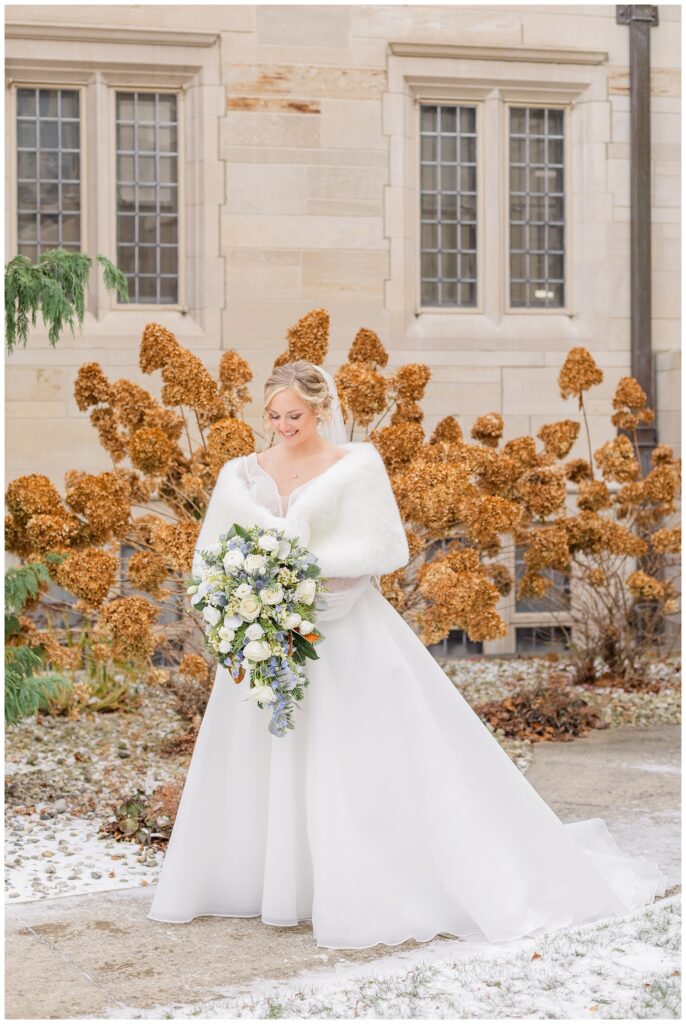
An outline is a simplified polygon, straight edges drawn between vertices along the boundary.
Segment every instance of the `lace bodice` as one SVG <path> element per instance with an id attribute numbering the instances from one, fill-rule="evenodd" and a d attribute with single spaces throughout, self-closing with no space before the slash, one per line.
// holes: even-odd
<path id="1" fill-rule="evenodd" d="M 251 453 L 242 459 L 242 469 L 244 480 L 256 502 L 276 516 L 285 518 L 289 509 L 303 491 L 316 477 L 299 485 L 288 495 L 279 494 L 277 482 L 257 463 L 256 453 Z M 379 590 L 378 577 L 366 574 L 358 577 L 328 577 L 318 597 L 319 608 L 318 621 L 323 622 L 338 618 L 346 612 L 369 585 L 373 585 Z"/>

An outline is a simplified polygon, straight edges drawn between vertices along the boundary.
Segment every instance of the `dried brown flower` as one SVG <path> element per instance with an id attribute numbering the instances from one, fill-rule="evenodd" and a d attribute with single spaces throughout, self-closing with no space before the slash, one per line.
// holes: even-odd
<path id="1" fill-rule="evenodd" d="M 124 467 L 117 467 L 113 472 L 116 478 L 126 487 L 127 491 L 128 499 L 131 504 L 138 504 L 142 505 L 149 501 L 153 495 L 155 488 L 154 481 L 143 476 L 134 470 Z"/>
<path id="2" fill-rule="evenodd" d="M 614 498 L 615 506 L 615 514 L 618 519 L 626 518 L 626 516 L 639 507 L 646 499 L 643 483 L 643 481 L 633 481 L 622 486 L 616 493 Z"/>
<path id="3" fill-rule="evenodd" d="M 117 598 L 102 607 L 99 623 L 112 642 L 112 656 L 119 661 L 136 661 L 148 659 L 155 647 L 155 640 L 150 627 L 157 619 L 158 609 L 145 598 L 137 596 Z"/>
<path id="4" fill-rule="evenodd" d="M 670 507 L 676 495 L 679 483 L 679 477 L 680 463 L 666 463 L 656 465 L 646 476 L 643 481 L 644 494 L 647 500 L 655 504 Z"/>
<path id="5" fill-rule="evenodd" d="M 38 474 L 29 474 L 11 481 L 6 490 L 6 501 L 8 509 L 15 517 L 19 523 L 25 523 L 34 516 L 41 514 L 56 516 L 63 516 L 67 514 L 58 491 L 48 477 Z"/>
<path id="6" fill-rule="evenodd" d="M 399 614 L 403 613 L 407 606 L 407 596 L 403 586 L 405 575 L 404 568 L 400 568 L 390 573 L 380 576 L 380 581 L 381 591 L 383 595 L 392 605 Z"/>
<path id="7" fill-rule="evenodd" d="M 568 532 L 563 522 L 556 522 L 538 527 L 533 530 L 530 542 L 524 553 L 524 561 L 530 571 L 539 571 L 545 569 L 552 569 L 562 572 L 570 572 L 570 550 L 568 540 Z"/>
<path id="8" fill-rule="evenodd" d="M 328 349 L 330 318 L 327 310 L 323 308 L 317 308 L 309 312 L 287 330 L 288 356 L 285 362 L 301 359 L 320 365 L 324 363 Z"/>
<path id="9" fill-rule="evenodd" d="M 129 442 L 129 453 L 133 466 L 146 474 L 153 475 L 161 475 L 168 471 L 173 456 L 173 446 L 165 433 L 161 429 L 143 427 L 132 433 Z"/>
<path id="10" fill-rule="evenodd" d="M 74 387 L 74 395 L 76 403 L 80 411 L 84 411 L 94 405 L 101 403 L 109 403 L 111 399 L 111 385 L 99 363 L 93 362 L 81 365 L 78 370 Z"/>
<path id="11" fill-rule="evenodd" d="M 462 506 L 464 519 L 469 535 L 475 542 L 485 545 L 492 545 L 495 541 L 498 534 L 511 531 L 522 518 L 522 509 L 520 505 L 512 501 L 496 496 L 485 495 L 466 499 Z"/>
<path id="12" fill-rule="evenodd" d="M 430 438 L 430 444 L 435 444 L 439 442 L 447 442 L 452 443 L 463 442 L 464 439 L 462 430 L 458 422 L 454 416 L 446 416 L 438 422 Z"/>
<path id="13" fill-rule="evenodd" d="M 586 460 L 581 458 L 571 460 L 564 465 L 565 474 L 570 481 L 578 483 L 582 480 L 591 480 L 593 477 L 592 465 Z"/>
<path id="14" fill-rule="evenodd" d="M 410 462 L 422 447 L 424 436 L 421 425 L 414 423 L 401 423 L 374 430 L 370 435 L 370 440 L 376 447 L 380 454 L 389 473 L 393 473 Z"/>
<path id="15" fill-rule="evenodd" d="M 95 475 L 85 474 L 67 489 L 66 504 L 76 513 L 84 516 L 87 521 L 87 528 L 84 532 L 84 540 L 91 544 L 103 543 L 113 537 L 121 538 L 125 535 L 130 515 L 129 489 L 112 471 Z"/>
<path id="16" fill-rule="evenodd" d="M 660 553 L 669 554 L 677 554 L 681 552 L 681 526 L 671 528 L 664 527 L 654 532 L 651 536 L 650 540 L 653 550 Z"/>
<path id="17" fill-rule="evenodd" d="M 388 381 L 390 387 L 396 394 L 400 401 L 420 401 L 424 396 L 425 387 L 431 376 L 430 368 L 426 364 L 411 363 L 399 367 Z"/>
<path id="18" fill-rule="evenodd" d="M 208 679 L 208 664 L 202 656 L 193 654 L 186 654 L 179 665 L 179 674 L 184 677 L 197 680 L 202 683 L 206 683 Z"/>
<path id="19" fill-rule="evenodd" d="M 552 579 L 548 576 L 544 576 L 537 572 L 532 570 L 524 572 L 519 580 L 516 590 L 516 597 L 521 600 L 532 599 L 539 599 L 545 597 L 552 584 Z"/>
<path id="20" fill-rule="evenodd" d="M 471 430 L 471 437 L 489 447 L 497 448 L 504 430 L 504 420 L 502 415 L 497 412 L 492 412 L 479 416 L 475 421 Z"/>
<path id="21" fill-rule="evenodd" d="M 579 485 L 577 499 L 577 504 L 580 509 L 585 509 L 596 511 L 610 507 L 612 503 L 612 496 L 606 484 L 602 481 L 590 481 L 582 480 Z"/>
<path id="22" fill-rule="evenodd" d="M 156 370 L 163 369 L 169 360 L 179 347 L 178 341 L 172 333 L 159 324 L 152 322 L 146 325 L 143 332 L 139 353 L 139 364 L 142 372 L 148 374 Z"/>
<path id="23" fill-rule="evenodd" d="M 164 596 L 160 586 L 168 577 L 169 571 L 164 561 L 155 552 L 135 552 L 128 561 L 127 570 L 129 581 L 138 589 L 146 591 L 156 598 Z"/>
<path id="24" fill-rule="evenodd" d="M 620 379 L 617 385 L 613 399 L 613 407 L 616 409 L 626 408 L 631 409 L 641 409 L 646 406 L 647 397 L 645 392 L 639 383 L 633 377 L 625 376 Z"/>
<path id="25" fill-rule="evenodd" d="M 116 463 L 126 457 L 127 451 L 126 438 L 119 431 L 115 412 L 110 406 L 94 408 L 90 414 L 91 422 L 98 432 L 100 443 L 111 456 Z"/>
<path id="26" fill-rule="evenodd" d="M 536 434 L 543 442 L 546 453 L 553 455 L 558 459 L 565 458 L 571 450 L 579 434 L 580 426 L 578 422 L 567 419 L 542 426 Z"/>
<path id="27" fill-rule="evenodd" d="M 653 448 L 651 452 L 651 461 L 653 465 L 661 465 L 674 463 L 675 459 L 674 451 L 667 444 L 660 444 Z"/>
<path id="28" fill-rule="evenodd" d="M 251 401 L 251 396 L 246 384 L 253 378 L 253 373 L 247 361 L 234 350 L 228 350 L 221 357 L 219 368 L 220 387 L 219 392 L 225 404 L 226 411 L 232 416 L 237 415 L 244 406 Z"/>
<path id="29" fill-rule="evenodd" d="M 569 553 L 584 552 L 590 554 L 596 554 L 603 550 L 604 538 L 604 520 L 597 513 L 584 510 L 575 516 L 567 516 L 560 519 L 566 531 Z"/>
<path id="30" fill-rule="evenodd" d="M 189 351 L 178 346 L 166 361 L 162 371 L 163 386 L 161 395 L 163 404 L 170 406 L 187 406 L 199 412 L 211 409 L 213 414 L 217 419 L 225 413 L 223 404 L 219 399 L 217 385 L 200 359 Z"/>
<path id="31" fill-rule="evenodd" d="M 157 552 L 170 568 L 182 572 L 189 572 L 192 566 L 192 560 L 200 529 L 200 522 L 188 521 L 175 524 L 168 524 L 154 517 L 149 524 L 150 546 Z"/>
<path id="32" fill-rule="evenodd" d="M 595 588 L 599 588 L 605 585 L 607 581 L 607 577 L 605 571 L 598 567 L 590 567 L 585 574 L 585 578 L 589 585 Z"/>
<path id="33" fill-rule="evenodd" d="M 213 424 L 207 438 L 207 455 L 212 471 L 216 474 L 227 461 L 255 451 L 255 438 L 251 427 L 242 420 L 228 417 L 217 421 Z"/>
<path id="34" fill-rule="evenodd" d="M 495 562 L 483 564 L 483 571 L 492 581 L 501 596 L 507 596 L 511 593 L 513 582 L 512 576 L 508 568 L 504 565 L 500 563 Z"/>
<path id="35" fill-rule="evenodd" d="M 27 535 L 25 526 L 20 523 L 14 515 L 6 515 L 5 520 L 5 550 L 22 558 L 26 558 L 32 553 L 32 546 Z"/>
<path id="36" fill-rule="evenodd" d="M 527 510 L 534 516 L 544 519 L 565 506 L 566 498 L 565 475 L 557 468 L 540 467 L 526 472 L 519 481 L 517 487 L 518 492 Z"/>
<path id="37" fill-rule="evenodd" d="M 648 551 L 648 544 L 630 530 L 615 522 L 609 521 L 603 521 L 602 529 L 603 539 L 603 546 L 611 553 L 615 555 L 624 555 L 636 557 L 640 557 Z"/>
<path id="38" fill-rule="evenodd" d="M 348 353 L 348 362 L 353 363 L 364 363 L 373 368 L 378 366 L 385 367 L 388 361 L 388 354 L 377 333 L 367 328 L 360 328 L 357 333 Z"/>
<path id="39" fill-rule="evenodd" d="M 603 379 L 603 374 L 590 353 L 586 348 L 580 346 L 571 349 L 559 374 L 558 380 L 561 396 L 564 400 L 572 395 L 576 395 L 581 403 L 582 393 L 593 386 L 601 383 Z"/>
<path id="40" fill-rule="evenodd" d="M 636 480 L 640 473 L 640 468 L 634 454 L 633 446 L 627 437 L 622 434 L 614 439 L 605 443 L 594 454 L 594 458 L 606 480 L 615 480 L 622 483 Z"/>
<path id="41" fill-rule="evenodd" d="M 117 576 L 119 565 L 117 558 L 98 548 L 91 547 L 69 554 L 67 558 L 56 567 L 55 578 L 60 585 L 82 600 L 90 607 L 99 607 L 105 599 Z"/>
<path id="42" fill-rule="evenodd" d="M 628 576 L 626 582 L 628 588 L 635 600 L 640 601 L 661 600 L 664 596 L 664 586 L 659 580 L 639 569 Z"/>
<path id="43" fill-rule="evenodd" d="M 394 425 L 404 423 L 421 423 L 424 417 L 424 413 L 421 407 L 417 402 L 411 401 L 404 401 L 396 406 L 391 416 L 391 424 Z"/>
<path id="44" fill-rule="evenodd" d="M 536 445 L 534 439 L 528 436 L 521 436 L 508 441 L 503 447 L 502 454 L 514 460 L 520 472 L 524 472 L 527 469 L 537 467 L 540 462 L 539 454 L 536 450 Z"/>
<path id="45" fill-rule="evenodd" d="M 336 387 L 343 407 L 344 414 L 349 410 L 354 420 L 362 426 L 367 426 L 375 415 L 383 411 L 387 402 L 387 382 L 384 377 L 363 363 L 348 363 L 343 365 L 335 376 Z"/>
<path id="46" fill-rule="evenodd" d="M 420 551 L 424 550 L 425 544 L 422 538 L 414 531 L 406 528 L 405 532 L 408 544 L 409 554 L 409 560 L 412 561 Z"/>

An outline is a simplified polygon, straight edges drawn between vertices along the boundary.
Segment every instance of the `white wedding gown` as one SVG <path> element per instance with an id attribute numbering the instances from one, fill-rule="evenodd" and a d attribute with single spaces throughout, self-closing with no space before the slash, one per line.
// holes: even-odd
<path id="1" fill-rule="evenodd" d="M 271 712 L 244 698 L 247 680 L 236 686 L 226 668 L 219 666 L 191 760 L 175 822 L 148 917 L 163 922 L 187 922 L 198 916 L 260 917 L 266 925 L 289 926 L 311 919 L 316 945 L 331 948 L 357 948 L 430 939 L 440 933 L 500 942 L 627 912 L 664 895 L 667 878 L 654 861 L 622 852 L 600 817 L 563 824 L 518 769 L 408 625 L 381 593 L 374 577 L 338 581 L 318 619 L 325 637 L 318 649 L 319 660 L 306 663 L 311 682 L 294 714 L 295 729 L 278 738 L 266 729 Z M 286 513 L 274 481 L 251 454 L 243 459 L 242 471 L 256 501 L 279 516 Z M 313 481 L 307 481 L 290 494 L 291 503 Z"/>

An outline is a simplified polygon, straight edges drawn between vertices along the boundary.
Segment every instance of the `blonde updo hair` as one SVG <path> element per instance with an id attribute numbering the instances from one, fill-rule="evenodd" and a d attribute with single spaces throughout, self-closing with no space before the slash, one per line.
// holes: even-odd
<path id="1" fill-rule="evenodd" d="M 276 394 L 287 389 L 293 390 L 302 400 L 314 410 L 318 423 L 330 419 L 332 412 L 332 404 L 327 382 L 315 364 L 306 360 L 300 359 L 275 367 L 265 382 L 264 393 L 263 423 L 266 437 L 271 443 L 274 434 L 269 421 L 267 406 Z"/>

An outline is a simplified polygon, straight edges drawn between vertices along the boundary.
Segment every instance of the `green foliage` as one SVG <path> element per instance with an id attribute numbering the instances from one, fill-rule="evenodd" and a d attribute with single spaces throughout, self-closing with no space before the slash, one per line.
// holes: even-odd
<path id="1" fill-rule="evenodd" d="M 42 585 L 50 583 L 48 567 L 42 562 L 33 562 L 22 566 L 9 569 L 5 575 L 5 724 L 13 724 L 34 713 L 42 707 L 46 698 L 55 694 L 67 681 L 56 673 L 41 672 L 44 652 L 41 646 L 32 648 L 22 644 L 8 642 L 20 634 L 19 616 L 26 603 L 36 598 Z"/>
<path id="2" fill-rule="evenodd" d="M 8 570 L 5 575 L 5 634 L 6 640 L 8 635 L 8 619 L 15 620 L 28 601 L 36 598 L 39 592 L 41 584 L 50 585 L 50 577 L 48 567 L 42 562 L 36 561 Z M 9 632 L 13 633 L 18 632 L 18 622 L 17 627 Z"/>
<path id="3" fill-rule="evenodd" d="M 35 328 L 38 311 L 47 327 L 49 343 L 54 347 L 67 325 L 74 335 L 77 323 L 82 328 L 85 311 L 85 290 L 93 258 L 81 252 L 69 252 L 60 247 L 43 253 L 36 265 L 27 256 L 17 255 L 7 264 L 5 281 L 6 348 L 10 355 L 18 344 L 26 346 L 30 326 Z M 125 275 L 104 256 L 99 255 L 95 258 L 102 265 L 105 287 L 110 291 L 115 291 L 121 300 L 128 300 L 128 288 Z"/>

